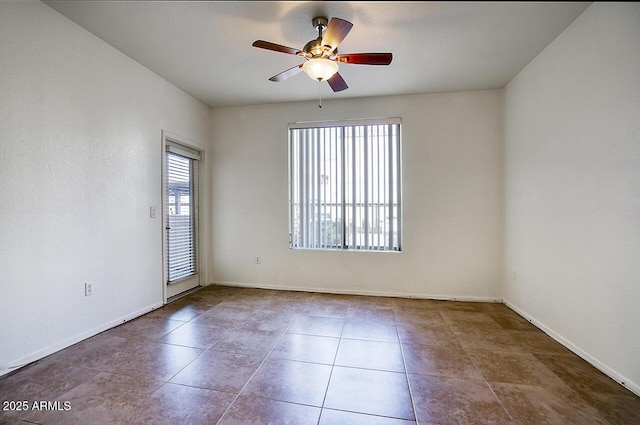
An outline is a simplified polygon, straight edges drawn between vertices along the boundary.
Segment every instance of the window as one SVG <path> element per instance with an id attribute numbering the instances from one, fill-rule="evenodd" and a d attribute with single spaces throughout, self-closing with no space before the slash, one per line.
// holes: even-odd
<path id="1" fill-rule="evenodd" d="M 400 119 L 357 122 L 293 124 L 289 126 L 289 182 L 290 220 L 290 248 L 401 251 L 401 162 Z"/>

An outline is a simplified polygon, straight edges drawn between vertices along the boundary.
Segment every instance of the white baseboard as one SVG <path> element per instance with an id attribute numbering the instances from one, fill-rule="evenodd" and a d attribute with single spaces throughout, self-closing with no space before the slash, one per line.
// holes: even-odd
<path id="1" fill-rule="evenodd" d="M 349 295 L 376 296 L 380 297 L 409 298 L 439 300 L 456 301 L 480 302 L 503 303 L 502 299 L 498 297 L 486 297 L 464 296 L 420 294 L 396 292 L 376 291 L 363 290 L 326 288 L 316 287 L 298 287 L 250 283 L 221 281 L 213 281 L 211 285 L 249 288 L 291 291 Z"/>
<path id="2" fill-rule="evenodd" d="M 635 394 L 640 396 L 640 385 L 628 379 L 616 371 L 592 356 L 562 336 L 553 331 L 553 330 L 512 303 L 505 299 L 504 304 L 537 327 L 558 342 L 590 364 Z"/>
<path id="3" fill-rule="evenodd" d="M 82 333 L 58 342 L 14 361 L 7 365 L 3 365 L 0 369 L 0 376 L 4 375 L 45 357 L 79 342 L 126 322 L 134 319 L 163 306 L 161 301 L 132 313 L 106 323 Z"/>

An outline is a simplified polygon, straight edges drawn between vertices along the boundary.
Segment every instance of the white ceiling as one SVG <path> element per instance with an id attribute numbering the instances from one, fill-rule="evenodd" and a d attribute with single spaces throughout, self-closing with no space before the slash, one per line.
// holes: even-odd
<path id="1" fill-rule="evenodd" d="M 312 1 L 308 2 L 256 1 L 79 1 L 56 0 L 45 3 L 207 105 L 217 107 L 309 100 L 318 99 L 318 83 L 301 73 L 283 82 L 270 82 L 268 78 L 303 61 L 299 57 L 252 47 L 253 41 L 260 39 L 299 49 L 318 36 L 310 21 L 314 16 L 339 17 L 355 25 L 339 47 L 340 53 L 392 52 L 394 61 L 388 66 L 341 64 L 340 73 L 350 87 L 345 92 L 333 93 L 326 83 L 322 83 L 322 98 L 342 98 L 502 88 L 591 4 L 587 2 L 347 2 Z"/>

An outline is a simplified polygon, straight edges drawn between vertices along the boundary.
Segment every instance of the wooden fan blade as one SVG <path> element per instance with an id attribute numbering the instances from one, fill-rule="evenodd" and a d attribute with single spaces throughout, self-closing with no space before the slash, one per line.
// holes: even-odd
<path id="1" fill-rule="evenodd" d="M 302 53 L 299 49 L 297 49 L 277 44 L 261 40 L 257 40 L 251 45 L 254 47 L 260 48 L 283 53 L 295 55 Z"/>
<path id="2" fill-rule="evenodd" d="M 297 74 L 302 71 L 302 64 L 296 66 L 286 70 L 268 79 L 271 81 L 278 82 L 279 82 L 289 78 Z"/>
<path id="3" fill-rule="evenodd" d="M 335 60 L 342 63 L 353 64 L 380 65 L 389 65 L 392 60 L 392 53 L 354 53 L 352 54 L 341 54 L 336 56 Z"/>
<path id="4" fill-rule="evenodd" d="M 348 88 L 348 86 L 345 81 L 340 74 L 336 72 L 331 78 L 327 80 L 328 83 L 334 92 L 337 92 L 342 91 Z"/>
<path id="5" fill-rule="evenodd" d="M 322 42 L 323 46 L 329 46 L 333 52 L 343 40 L 352 28 L 353 24 L 345 20 L 337 18 L 332 18 L 329 23 L 325 31 Z"/>

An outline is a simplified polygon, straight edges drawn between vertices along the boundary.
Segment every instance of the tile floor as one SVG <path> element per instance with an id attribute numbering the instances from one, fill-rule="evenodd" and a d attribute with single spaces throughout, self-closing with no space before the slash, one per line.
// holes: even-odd
<path id="1" fill-rule="evenodd" d="M 0 401 L 60 401 L 60 410 L 0 411 L 0 424 L 247 424 L 308 425 L 559 424 L 640 424 L 640 398 L 590 366 L 506 307 L 494 304 L 320 294 L 208 286 L 146 315 L 88 339 L 8 375 L 0 378 Z"/>

